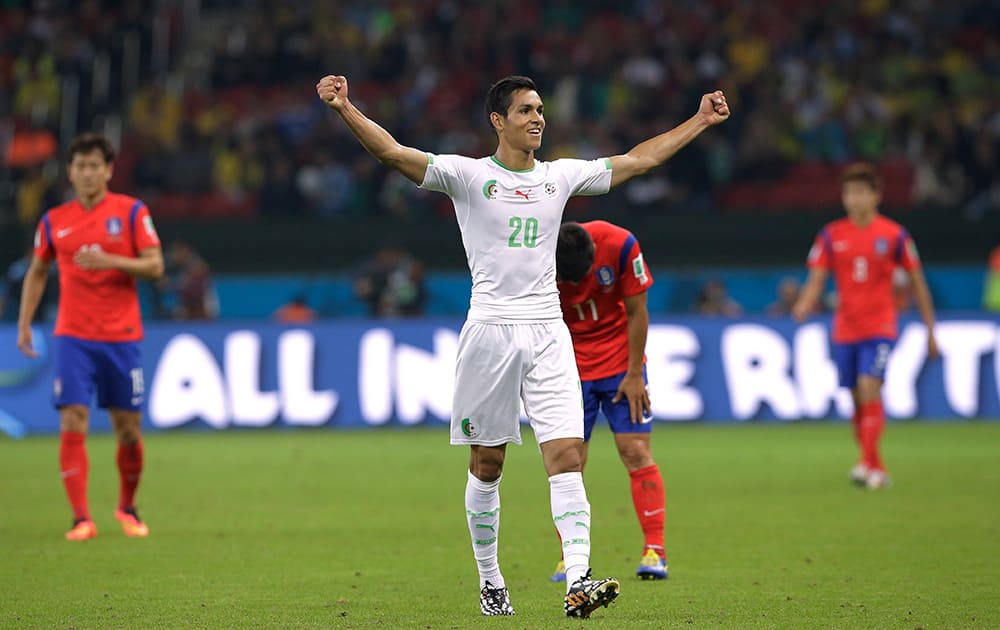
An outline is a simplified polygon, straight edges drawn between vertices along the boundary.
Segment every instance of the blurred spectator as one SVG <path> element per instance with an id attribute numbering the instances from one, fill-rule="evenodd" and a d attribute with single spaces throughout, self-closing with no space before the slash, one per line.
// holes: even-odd
<path id="1" fill-rule="evenodd" d="M 154 80 L 135 95 L 129 109 L 129 122 L 137 133 L 157 139 L 161 145 L 170 148 L 176 144 L 182 117 L 181 104 L 177 97 L 167 92 L 160 80 Z"/>
<path id="2" fill-rule="evenodd" d="M 315 215 L 324 218 L 334 218 L 346 213 L 352 198 L 354 184 L 352 174 L 347 166 L 334 160 L 333 153 L 321 149 L 314 164 L 303 167 L 298 176 L 298 189 Z"/>
<path id="3" fill-rule="evenodd" d="M 792 307 L 797 300 L 801 286 L 800 281 L 794 277 L 786 277 L 779 282 L 777 289 L 777 300 L 768 305 L 765 311 L 768 316 L 777 317 L 783 317 L 790 316 Z"/>
<path id="4" fill-rule="evenodd" d="M 983 307 L 988 311 L 1000 313 L 1000 243 L 993 248 L 989 256 L 988 265 L 984 288 L 983 303 Z"/>
<path id="5" fill-rule="evenodd" d="M 218 298 L 211 280 L 209 266 L 204 260 L 189 244 L 182 242 L 174 242 L 169 248 L 165 259 L 166 273 L 157 287 L 159 295 L 158 311 L 168 313 L 174 320 L 204 320 L 213 319 L 218 316 Z"/>
<path id="6" fill-rule="evenodd" d="M 46 162 L 55 158 L 58 147 L 54 134 L 43 126 L 31 124 L 27 119 L 15 118 L 13 122 L 13 133 L 4 152 L 4 162 L 8 167 L 21 168 L 39 166 Z"/>
<path id="7" fill-rule="evenodd" d="M 13 71 L 14 82 L 17 87 L 14 96 L 14 114 L 24 116 L 42 123 L 55 121 L 58 112 L 60 97 L 59 81 L 56 71 L 54 58 L 40 38 L 33 37 L 28 40 L 26 48 L 14 64 Z"/>
<path id="8" fill-rule="evenodd" d="M 273 156 L 266 168 L 264 179 L 259 198 L 262 214 L 293 216 L 302 215 L 304 202 L 295 180 L 295 167 L 294 162 L 281 153 Z"/>
<path id="9" fill-rule="evenodd" d="M 316 312 L 307 305 L 306 298 L 303 294 L 298 294 L 292 298 L 289 302 L 275 311 L 272 318 L 279 323 L 292 324 L 303 324 L 310 323 L 316 320 L 317 316 Z"/>
<path id="10" fill-rule="evenodd" d="M 418 316 L 423 314 L 423 310 L 426 299 L 422 264 L 415 260 L 408 254 L 394 245 L 388 245 L 376 252 L 373 257 L 364 263 L 354 280 L 354 292 L 356 297 L 366 303 L 371 316 L 376 317 Z"/>
<path id="11" fill-rule="evenodd" d="M 720 316 L 734 318 L 742 316 L 744 311 L 743 307 L 730 297 L 724 284 L 718 280 L 713 280 L 706 283 L 700 290 L 696 299 L 695 309 L 697 313 L 708 316 Z"/>
<path id="12" fill-rule="evenodd" d="M 18 223 L 27 230 L 33 230 L 45 210 L 61 203 L 52 184 L 51 179 L 39 166 L 28 170 L 25 177 L 20 183 L 17 190 L 15 203 Z"/>

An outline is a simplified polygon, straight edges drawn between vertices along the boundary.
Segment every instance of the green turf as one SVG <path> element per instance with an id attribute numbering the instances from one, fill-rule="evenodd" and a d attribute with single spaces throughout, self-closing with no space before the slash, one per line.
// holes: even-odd
<path id="1" fill-rule="evenodd" d="M 904 424 L 889 426 L 885 450 L 896 484 L 888 491 L 870 492 L 850 487 L 845 478 L 855 453 L 844 425 L 738 426 L 658 426 L 653 440 L 668 492 L 667 542 L 672 572 L 668 583 L 637 581 L 633 575 L 642 546 L 625 474 L 605 430 L 595 436 L 586 478 L 593 510 L 593 564 L 598 575 L 614 574 L 624 581 L 619 602 L 585 622 L 564 619 L 561 586 L 546 581 L 559 553 L 549 514 L 547 485 L 534 443 L 510 450 L 504 479 L 500 558 L 518 616 L 484 619 L 478 613 L 477 578 L 462 506 L 467 449 L 448 446 L 444 430 L 215 432 L 152 434 L 146 440 L 147 467 L 138 502 L 153 534 L 146 540 L 125 539 L 111 517 L 117 488 L 112 439 L 106 436 L 90 437 L 91 504 L 101 535 L 81 544 L 61 540 L 69 518 L 56 468 L 56 437 L 0 442 L 0 627 L 49 628 L 381 627 L 386 628 L 667 628 L 671 627 L 906 628 L 1000 627 L 1000 423 Z"/>

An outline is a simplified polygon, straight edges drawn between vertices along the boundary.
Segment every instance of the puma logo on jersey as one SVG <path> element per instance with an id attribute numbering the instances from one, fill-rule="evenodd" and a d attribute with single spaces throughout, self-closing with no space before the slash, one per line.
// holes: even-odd
<path id="1" fill-rule="evenodd" d="M 531 190 L 527 191 L 524 192 L 519 190 L 515 190 L 514 192 L 516 196 L 521 196 L 522 198 L 523 196 L 526 201 L 530 201 L 529 197 L 530 191 Z"/>

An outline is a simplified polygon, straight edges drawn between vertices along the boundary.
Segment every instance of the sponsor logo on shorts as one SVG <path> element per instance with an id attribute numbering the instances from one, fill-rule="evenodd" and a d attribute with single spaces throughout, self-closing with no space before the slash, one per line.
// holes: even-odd
<path id="1" fill-rule="evenodd" d="M 470 418 L 466 417 L 461 420 L 461 429 L 464 435 L 468 437 L 473 437 L 476 432 L 476 429 L 472 423 Z"/>
<path id="2" fill-rule="evenodd" d="M 61 378 L 55 378 L 53 384 L 53 392 L 55 397 L 60 397 L 62 392 L 63 387 L 62 383 Z"/>

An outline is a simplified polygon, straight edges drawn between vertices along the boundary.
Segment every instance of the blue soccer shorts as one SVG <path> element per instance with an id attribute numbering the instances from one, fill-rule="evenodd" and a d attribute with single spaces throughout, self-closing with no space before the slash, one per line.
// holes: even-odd
<path id="1" fill-rule="evenodd" d="M 139 342 L 105 342 L 91 341 L 65 336 L 55 336 L 54 341 L 55 379 L 53 385 L 53 401 L 56 408 L 67 405 L 90 405 L 96 395 L 98 407 L 138 411 L 144 402 L 144 383 L 140 355 Z"/>
<path id="2" fill-rule="evenodd" d="M 857 380 L 860 375 L 865 375 L 884 380 L 885 370 L 890 353 L 894 345 L 894 340 L 886 338 L 873 338 L 851 343 L 833 343 L 833 357 L 837 367 L 840 385 L 852 389 L 857 386 Z"/>
<path id="3" fill-rule="evenodd" d="M 637 423 L 631 422 L 629 402 L 624 396 L 616 403 L 612 402 L 625 375 L 625 372 L 606 378 L 581 382 L 584 408 L 584 441 L 589 442 L 600 411 L 606 417 L 613 433 L 650 433 L 652 429 L 652 416 L 644 416 L 641 421 Z M 645 366 L 643 372 L 643 380 L 648 384 Z"/>

